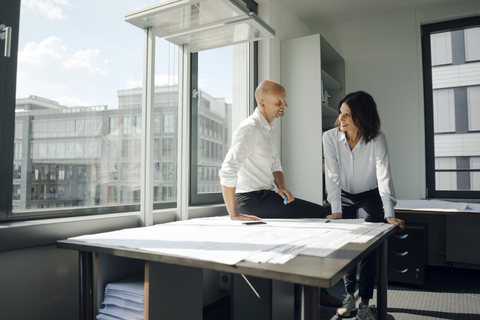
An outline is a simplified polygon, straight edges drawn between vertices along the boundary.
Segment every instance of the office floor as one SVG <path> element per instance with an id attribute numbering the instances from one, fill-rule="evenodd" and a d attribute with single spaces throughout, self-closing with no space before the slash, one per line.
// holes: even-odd
<path id="1" fill-rule="evenodd" d="M 480 274 L 479 270 L 459 269 L 454 268 L 450 271 L 445 268 L 439 268 L 429 267 L 425 285 L 421 289 L 417 286 L 390 282 L 388 286 L 388 320 L 480 320 Z M 225 320 L 230 319 L 230 309 L 229 300 L 225 300 L 222 304 L 208 310 L 204 315 L 204 320 Z M 343 319 L 335 315 L 335 309 L 320 306 L 319 320 L 336 320 Z M 344 292 L 344 287 L 342 281 L 328 291 L 333 295 L 342 299 Z M 376 295 L 369 303 L 376 304 Z M 345 319 L 355 319 L 355 311 L 350 317 Z"/>

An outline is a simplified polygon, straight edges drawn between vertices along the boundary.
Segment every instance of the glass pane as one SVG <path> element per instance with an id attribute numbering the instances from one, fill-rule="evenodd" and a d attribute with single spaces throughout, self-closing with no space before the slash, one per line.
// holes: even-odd
<path id="1" fill-rule="evenodd" d="M 467 88 L 468 108 L 469 127 L 469 131 L 480 131 L 480 120 L 479 122 L 480 116 L 480 85 L 478 86 L 472 86 Z"/>
<path id="2" fill-rule="evenodd" d="M 480 191 L 480 172 L 471 172 L 470 174 L 470 178 L 471 190 L 478 191 Z M 480 169 L 480 156 L 476 156 L 478 157 L 470 157 L 470 168 L 475 169 Z"/>
<path id="3" fill-rule="evenodd" d="M 59 1 L 49 2 L 50 9 L 31 1 L 22 1 L 18 60 L 14 173 L 13 188 L 14 192 L 13 203 L 14 213 L 60 207 L 87 207 L 138 203 L 140 198 L 140 174 L 141 104 L 144 31 L 124 21 L 124 15 L 138 8 L 152 5 L 152 0 L 140 0 L 132 2 L 107 2 Z M 158 78 L 166 77 L 167 71 L 177 68 L 176 64 L 168 66 L 171 61 L 158 59 Z M 165 51 L 165 44 L 157 50 Z"/>
<path id="4" fill-rule="evenodd" d="M 157 38 L 156 51 L 156 59 L 155 94 L 154 102 L 155 106 L 154 133 L 154 153 L 153 184 L 154 202 L 176 202 L 177 178 L 177 137 L 178 115 L 178 46 Z"/>
<path id="5" fill-rule="evenodd" d="M 217 193 L 221 192 L 218 173 L 220 169 L 225 155 L 231 143 L 230 139 L 227 135 L 232 125 L 233 62 L 233 46 L 223 48 L 199 52 L 198 55 L 198 77 L 199 97 L 198 101 L 197 160 L 197 193 Z"/>
<path id="6" fill-rule="evenodd" d="M 468 191 L 479 190 L 479 173 L 470 171 L 476 167 L 479 156 L 478 149 L 478 143 L 480 136 L 478 121 L 480 114 L 480 78 L 472 75 L 480 65 L 473 48 L 477 48 L 480 44 L 478 28 L 474 28 L 439 33 L 431 35 L 431 44 L 433 99 L 435 166 L 435 189 L 439 191 Z M 451 169 L 454 171 L 438 171 Z"/>

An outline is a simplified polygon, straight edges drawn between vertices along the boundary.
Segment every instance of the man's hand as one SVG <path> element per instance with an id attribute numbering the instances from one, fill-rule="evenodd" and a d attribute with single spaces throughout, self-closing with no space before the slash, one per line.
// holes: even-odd
<path id="1" fill-rule="evenodd" d="M 232 215 L 230 215 L 232 221 L 233 220 L 250 221 L 258 221 L 262 220 L 262 219 L 258 217 L 253 215 L 249 215 L 245 214 L 236 213 Z"/>
<path id="2" fill-rule="evenodd" d="M 282 189 L 279 189 L 278 193 L 284 200 L 286 196 L 288 199 L 288 200 L 287 204 L 295 200 L 294 196 L 293 195 L 290 191 L 285 188 L 280 188 Z"/>
<path id="3" fill-rule="evenodd" d="M 324 218 L 327 219 L 342 219 L 342 213 L 333 213 L 332 215 L 328 215 Z"/>
<path id="4" fill-rule="evenodd" d="M 404 229 L 404 220 L 399 219 L 392 217 L 387 217 L 386 219 L 389 224 L 392 224 L 398 227 L 400 229 L 397 231 L 403 231 Z"/>
<path id="5" fill-rule="evenodd" d="M 288 198 L 288 200 L 287 204 L 295 200 L 295 199 L 292 193 L 287 189 L 286 189 L 284 177 L 282 171 L 277 171 L 273 172 L 274 182 L 278 188 L 278 193 L 283 199 Z"/>

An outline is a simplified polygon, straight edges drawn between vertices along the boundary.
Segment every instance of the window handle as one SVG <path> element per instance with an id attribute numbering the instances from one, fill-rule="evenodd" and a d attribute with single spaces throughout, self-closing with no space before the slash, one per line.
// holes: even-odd
<path id="1" fill-rule="evenodd" d="M 5 39 L 5 45 L 4 56 L 6 57 L 10 57 L 11 49 L 11 33 L 12 29 L 11 27 L 7 27 L 3 24 L 1 24 L 0 27 L 0 39 Z"/>

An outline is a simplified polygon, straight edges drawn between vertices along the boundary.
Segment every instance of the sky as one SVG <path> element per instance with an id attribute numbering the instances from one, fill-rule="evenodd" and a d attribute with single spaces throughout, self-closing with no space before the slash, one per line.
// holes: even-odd
<path id="1" fill-rule="evenodd" d="M 17 98 L 25 98 L 32 95 L 56 101 L 65 106 L 92 106 L 105 105 L 113 109 L 118 107 L 117 90 L 141 87 L 143 70 L 143 30 L 124 21 L 124 14 L 162 2 L 157 0 L 22 0 L 21 11 L 17 79 Z M 232 59 L 231 46 L 201 53 L 202 68 L 200 68 L 199 81 L 200 88 L 215 98 L 225 98 L 227 103 L 232 101 Z M 178 51 L 175 46 L 162 39 L 156 38 L 156 57 L 155 80 L 156 85 L 170 85 L 177 84 Z"/>

